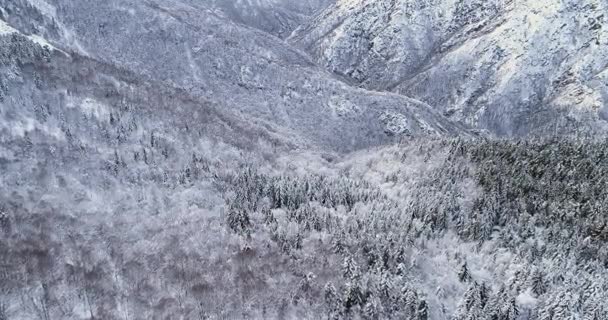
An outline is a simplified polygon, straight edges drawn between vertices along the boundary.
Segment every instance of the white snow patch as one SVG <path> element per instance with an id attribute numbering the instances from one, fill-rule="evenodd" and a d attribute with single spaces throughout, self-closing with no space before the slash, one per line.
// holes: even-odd
<path id="1" fill-rule="evenodd" d="M 45 47 L 45 46 L 52 50 L 57 50 L 63 52 L 52 45 L 45 39 L 43 37 L 36 35 L 31 35 L 27 37 L 29 38 L 29 39 L 43 47 Z"/>
<path id="2" fill-rule="evenodd" d="M 547 18 L 551 18 L 556 16 L 559 12 L 562 7 L 561 1 L 550 0 L 548 1 L 541 1 L 533 0 L 531 1 L 527 1 L 526 5 L 519 7 L 525 10 L 532 13 L 528 16 L 528 26 L 530 31 L 535 31 L 540 29 L 546 25 Z"/>
<path id="3" fill-rule="evenodd" d="M 197 83 L 201 81 L 200 74 L 201 74 L 200 69 L 193 56 L 193 49 L 188 48 L 187 46 L 185 49 L 187 59 L 189 64 L 193 79 L 197 82 Z M 194 51 L 194 52 L 198 52 L 199 51 Z"/>
<path id="4" fill-rule="evenodd" d="M 83 100 L 81 104 L 81 108 L 85 111 L 99 119 L 108 119 L 110 112 L 109 107 L 102 103 L 90 98 L 87 98 Z"/>
<path id="5" fill-rule="evenodd" d="M 527 290 L 521 293 L 516 297 L 516 301 L 517 305 L 521 308 L 530 309 L 528 310 L 534 309 L 538 301 L 531 289 L 532 288 L 528 288 Z"/>
<path id="6" fill-rule="evenodd" d="M 75 32 L 69 29 L 62 25 L 61 26 L 60 24 L 63 35 L 64 40 L 65 38 L 65 43 L 68 43 L 72 49 L 79 53 L 81 55 L 86 57 L 90 57 L 91 56 L 84 48 L 77 39 Z"/>
<path id="7" fill-rule="evenodd" d="M 18 31 L 9 25 L 4 21 L 1 18 L 0 21 L 0 35 L 4 35 L 8 34 L 17 33 Z"/>
<path id="8" fill-rule="evenodd" d="M 68 97 L 67 108 L 81 108 L 83 113 L 96 118 L 99 120 L 105 120 L 109 119 L 110 113 L 110 107 L 94 99 L 90 98 L 85 98 L 81 99 L 73 97 Z"/>
<path id="9" fill-rule="evenodd" d="M 23 35 L 33 42 L 38 44 L 43 47 L 47 47 L 48 49 L 53 50 L 59 51 L 65 54 L 68 54 L 63 51 L 50 44 L 47 40 L 42 37 L 34 34 L 29 36 Z M 9 25 L 4 21 L 0 19 L 0 35 L 15 34 L 22 34 L 21 32 Z"/>
<path id="10" fill-rule="evenodd" d="M 27 134 L 34 131 L 38 130 L 41 132 L 58 140 L 65 140 L 65 135 L 59 128 L 55 127 L 51 127 L 45 124 L 43 124 L 32 118 L 25 118 L 15 121 L 8 121 L 4 123 L 0 127 L 0 131 L 7 130 L 11 136 L 15 137 L 19 137 L 23 138 Z"/>
<path id="11" fill-rule="evenodd" d="M 580 111 L 600 109 L 603 105 L 603 99 L 601 94 L 595 90 L 587 86 L 577 83 L 565 86 L 555 101 L 556 104 L 561 107 L 565 107 L 574 108 Z"/>

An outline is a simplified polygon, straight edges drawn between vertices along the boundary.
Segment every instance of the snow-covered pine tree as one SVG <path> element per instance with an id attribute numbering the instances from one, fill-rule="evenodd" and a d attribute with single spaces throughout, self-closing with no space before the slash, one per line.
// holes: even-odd
<path id="1" fill-rule="evenodd" d="M 472 279 L 468 266 L 466 262 L 464 262 L 461 266 L 459 271 L 458 272 L 458 279 L 462 282 L 470 282 Z"/>

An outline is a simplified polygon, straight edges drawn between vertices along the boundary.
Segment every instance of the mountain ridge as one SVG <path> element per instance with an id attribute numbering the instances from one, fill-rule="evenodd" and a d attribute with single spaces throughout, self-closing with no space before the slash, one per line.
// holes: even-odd
<path id="1" fill-rule="evenodd" d="M 52 41 L 62 43 L 76 51 L 131 70 L 185 89 L 205 99 L 285 127 L 302 135 L 314 143 L 340 150 L 351 150 L 393 140 L 385 131 L 391 135 L 410 134 L 467 134 L 464 126 L 452 124 L 422 103 L 395 95 L 383 95 L 349 87 L 317 66 L 303 53 L 286 45 L 282 40 L 267 36 L 261 31 L 241 27 L 204 10 L 199 10 L 181 1 L 158 2 L 150 1 L 140 4 L 134 4 L 127 1 L 115 1 L 99 5 L 61 2 L 48 29 L 62 29 L 48 34 Z M 392 122 L 399 121 L 400 132 L 389 132 L 386 121 L 381 119 L 386 112 L 399 115 Z M 11 21 L 25 27 L 31 21 L 8 15 Z M 148 19 L 137 22 L 129 18 L 135 12 Z M 173 52 L 175 46 L 184 50 Z M 112 24 L 106 19 L 117 19 Z M 7 8 L 18 5 L 12 2 Z M 164 24 L 163 30 L 155 30 Z"/>
<path id="2" fill-rule="evenodd" d="M 605 135 L 607 126 L 604 79 L 593 76 L 604 70 L 607 63 L 600 53 L 608 43 L 605 28 L 604 5 L 600 0 L 581 5 L 574 1 L 552 1 L 541 3 L 530 1 L 443 1 L 422 2 L 406 0 L 394 1 L 339 1 L 330 9 L 294 32 L 288 41 L 306 50 L 331 71 L 344 75 L 363 87 L 392 91 L 424 101 L 454 120 L 504 136 L 524 136 L 528 134 L 544 134 L 584 132 Z M 543 114 L 541 118 L 534 118 L 539 111 Z M 528 124 L 518 117 L 531 119 Z"/>

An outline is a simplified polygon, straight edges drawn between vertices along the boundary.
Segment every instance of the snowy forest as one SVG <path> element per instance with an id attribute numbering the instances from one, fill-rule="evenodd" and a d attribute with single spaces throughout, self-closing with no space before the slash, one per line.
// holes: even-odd
<path id="1" fill-rule="evenodd" d="M 0 320 L 278 319 L 529 320 L 608 320 L 608 59 L 604 53 L 608 44 L 607 3 L 601 0 L 494 1 L 468 0 L 145 0 L 0 0 Z"/>
<path id="2" fill-rule="evenodd" d="M 138 160 L 110 162 L 103 173 L 110 189 L 117 183 L 128 185 L 130 166 L 138 167 L 140 178 L 151 188 L 137 199 L 137 207 L 128 204 L 133 196 L 125 194 L 115 206 L 88 213 L 84 219 L 59 210 L 51 217 L 28 205 L 27 198 L 16 194 L 3 201 L 3 263 L 12 269 L 3 270 L 4 305 L 4 319 L 15 300 L 41 320 L 74 316 L 71 312 L 82 312 L 93 318 L 147 318 L 160 313 L 171 319 L 177 314 L 191 319 L 224 318 L 431 319 L 607 319 L 608 230 L 606 209 L 608 168 L 608 144 L 604 141 L 556 139 L 527 141 L 487 141 L 452 139 L 412 139 L 334 164 L 318 164 L 314 172 L 293 172 L 293 164 L 278 170 L 243 162 L 230 169 L 196 154 L 178 171 L 162 169 L 164 156 L 149 144 Z M 207 188 L 214 191 L 217 203 L 208 203 L 202 192 Z M 196 211 L 175 221 L 174 212 Z M 163 195 L 168 189 L 180 195 L 170 199 Z M 161 179 L 162 189 L 156 191 L 154 179 Z"/>

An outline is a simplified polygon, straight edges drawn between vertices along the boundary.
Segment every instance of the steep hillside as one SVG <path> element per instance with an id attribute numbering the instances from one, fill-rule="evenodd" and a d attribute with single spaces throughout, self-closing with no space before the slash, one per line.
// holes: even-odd
<path id="1" fill-rule="evenodd" d="M 291 130 L 314 144 L 336 150 L 351 150 L 390 141 L 399 135 L 452 135 L 464 132 L 463 126 L 453 124 L 423 103 L 397 95 L 371 92 L 350 87 L 316 66 L 307 56 L 265 33 L 238 25 L 211 12 L 176 0 L 139 2 L 125 0 L 99 1 L 50 1 L 43 7 L 40 1 L 0 1 L 6 12 L 6 21 L 24 32 L 41 35 L 65 50 L 75 52 L 185 90 L 193 97 L 216 103 L 226 108 L 268 121 Z M 34 20 L 31 16 L 38 16 L 40 21 Z"/>
<path id="2" fill-rule="evenodd" d="M 257 28 L 281 38 L 285 38 L 290 35 L 292 31 L 302 24 L 306 22 L 318 12 L 322 10 L 336 0 L 252 0 L 230 1 L 220 0 L 204 1 L 190 0 L 191 5 L 209 5 L 212 9 L 216 9 L 221 14 L 233 20 L 233 21 Z"/>
<path id="3" fill-rule="evenodd" d="M 396 92 L 422 100 L 453 119 L 500 135 L 515 136 L 532 133 L 549 134 L 582 131 L 591 133 L 607 131 L 606 89 L 608 60 L 603 53 L 608 49 L 607 4 L 603 1 L 564 1 L 558 0 L 542 1 L 526 0 L 522 1 L 404 0 L 342 0 L 293 33 L 289 41 L 306 50 L 331 71 L 344 76 L 363 87 Z"/>
<path id="4" fill-rule="evenodd" d="M 214 79 L 193 79 L 180 72 L 179 58 L 163 32 L 181 26 L 173 35 L 197 38 L 202 29 L 168 16 L 159 6 L 140 7 L 173 21 L 155 30 L 148 24 L 136 30 L 149 32 L 152 43 L 141 40 L 142 34 L 127 39 L 94 33 L 88 39 L 86 28 L 93 25 L 88 14 L 99 17 L 95 3 L 83 4 L 68 21 L 58 19 L 62 10 L 41 1 L 15 2 L 3 3 L 0 20 L 0 273 L 0 319 L 143 319 L 172 317 L 177 314 L 185 318 L 241 318 L 288 313 L 316 314 L 319 308 L 301 309 L 287 298 L 301 281 L 304 270 L 286 259 L 269 238 L 263 240 L 268 246 L 252 255 L 241 235 L 233 233 L 228 221 L 233 221 L 229 204 L 249 166 L 269 176 L 292 170 L 276 164 L 276 157 L 297 150 L 323 150 L 329 145 L 328 154 L 306 156 L 322 167 L 334 158 L 330 152 L 386 141 L 399 134 L 436 133 L 457 133 L 462 131 L 414 100 L 348 88 L 308 62 L 300 66 L 302 55 L 296 51 L 262 52 L 271 68 L 308 72 L 322 83 L 314 83 L 321 98 L 307 97 L 308 101 L 328 101 L 333 109 L 306 109 L 294 88 L 291 95 L 293 114 L 267 115 L 257 109 L 265 100 L 276 101 L 277 87 L 265 97 L 261 90 L 230 82 L 234 73 L 224 62 L 248 62 L 244 47 L 225 39 L 240 39 L 242 33 L 252 35 L 245 43 L 259 47 L 281 43 L 273 38 L 223 20 L 213 20 L 226 27 L 203 60 L 215 57 Z M 361 107 L 340 98 L 361 99 Z M 322 95 L 333 87 L 337 95 L 329 98 Z M 293 125 L 303 117 L 310 121 L 304 126 Z M 115 31 L 129 24 L 116 21 Z M 110 45 L 116 41 L 123 46 L 120 50 Z M 223 48 L 233 48 L 227 59 Z M 266 269 L 262 273 L 251 265 Z M 221 90 L 214 95 L 209 88 Z M 286 77 L 297 77 L 293 71 Z"/>
<path id="5" fill-rule="evenodd" d="M 0 319 L 92 319 L 149 318 L 164 314 L 176 314 L 177 307 L 161 307 L 173 297 L 172 289 L 154 289 L 144 284 L 155 272 L 166 281 L 179 273 L 172 254 L 179 254 L 175 241 L 220 241 L 225 233 L 221 214 L 224 203 L 221 186 L 245 163 L 263 163 L 282 153 L 307 144 L 270 124 L 244 117 L 190 95 L 182 89 L 167 86 L 115 66 L 53 48 L 43 39 L 24 35 L 2 23 L 0 34 Z M 164 266 L 154 271 L 141 264 L 144 255 Z M 214 248 L 219 260 L 226 261 L 222 246 L 210 245 L 205 250 Z M 215 262 L 210 260 L 208 266 L 198 265 L 211 271 Z M 232 302 L 236 294 L 228 292 Z"/>

